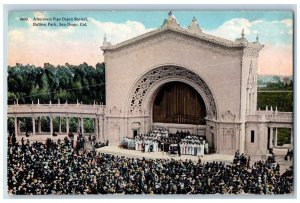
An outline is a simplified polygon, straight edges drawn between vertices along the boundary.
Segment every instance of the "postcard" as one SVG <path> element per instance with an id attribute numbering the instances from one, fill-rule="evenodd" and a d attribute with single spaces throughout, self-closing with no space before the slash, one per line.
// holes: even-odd
<path id="1" fill-rule="evenodd" d="M 292 11 L 278 10 L 221 10 L 194 10 L 110 11 L 106 10 L 92 11 L 37 11 L 9 11 L 8 18 L 7 106 L 7 195 L 14 197 L 21 195 L 94 195 L 161 195 L 231 195 L 238 198 L 247 195 L 279 195 L 291 196 L 295 193 L 294 186 L 293 71 L 293 48 L 294 20 Z"/>

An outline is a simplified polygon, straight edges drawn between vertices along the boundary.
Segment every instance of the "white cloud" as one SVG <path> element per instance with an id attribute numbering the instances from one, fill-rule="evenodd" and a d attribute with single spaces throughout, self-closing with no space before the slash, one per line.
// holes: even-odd
<path id="1" fill-rule="evenodd" d="M 236 18 L 225 22 L 221 26 L 216 29 L 212 30 L 206 30 L 205 32 L 209 33 L 216 36 L 222 37 L 227 39 L 234 40 L 237 38 L 241 37 L 241 33 L 244 28 L 246 38 L 250 41 L 255 41 L 256 34 L 259 34 L 261 43 L 266 44 L 280 45 L 285 44 L 285 45 L 290 44 L 291 46 L 292 40 L 291 36 L 292 30 L 292 23 L 293 23 L 292 19 L 286 19 L 279 21 L 268 21 L 262 20 L 250 21 L 244 18 Z"/>
<path id="2" fill-rule="evenodd" d="M 29 27 L 29 29 L 33 30 L 31 31 L 36 31 L 36 30 L 40 28 L 36 26 L 33 26 L 34 21 L 35 22 L 37 23 L 41 21 L 35 21 L 31 18 L 27 18 L 29 19 L 26 21 L 25 21 Z M 34 17 L 41 18 L 46 18 L 47 16 L 46 12 L 38 12 L 40 11 L 36 12 L 33 13 Z"/>
<path id="3" fill-rule="evenodd" d="M 285 19 L 281 21 L 280 22 L 284 24 L 288 27 L 292 27 L 293 23 L 292 19 Z"/>
<path id="4" fill-rule="evenodd" d="M 107 36 L 107 40 L 114 44 L 117 43 L 121 42 L 150 31 L 154 30 L 154 28 L 145 28 L 145 27 L 142 23 L 134 21 L 127 21 L 124 23 L 101 22 L 91 18 L 89 18 L 89 21 L 94 25 L 93 29 L 96 28 L 98 33 L 98 37 L 102 32 L 103 36 L 105 33 Z"/>
<path id="5" fill-rule="evenodd" d="M 10 41 L 24 41 L 24 33 L 22 31 L 18 30 L 13 30 L 9 32 L 8 36 Z"/>
<path id="6" fill-rule="evenodd" d="M 293 66 L 293 49 L 292 44 L 293 40 L 292 35 L 293 34 L 292 19 L 286 19 L 279 21 L 266 21 L 262 20 L 252 21 L 242 18 L 236 18 L 228 21 L 224 23 L 216 29 L 212 30 L 205 30 L 205 32 L 210 34 L 231 40 L 241 37 L 241 32 L 243 28 L 245 31 L 245 37 L 251 42 L 255 41 L 255 38 L 258 33 L 259 37 L 259 41 L 266 46 L 260 51 L 259 63 L 259 73 L 264 74 L 277 74 L 288 75 L 292 74 Z"/>
<path id="7" fill-rule="evenodd" d="M 22 28 L 14 29 L 9 32 L 9 64 L 13 65 L 17 63 L 41 65 L 46 61 L 55 65 L 68 63 L 73 64 L 78 64 L 84 62 L 94 65 L 98 62 L 103 62 L 103 57 L 100 48 L 102 44 L 104 34 L 106 33 L 108 41 L 114 44 L 153 30 L 145 27 L 142 23 L 134 21 L 127 21 L 123 23 L 101 22 L 89 17 L 87 24 L 87 27 L 75 27 L 69 26 L 52 29 L 43 27 L 32 26 L 33 20 L 29 19 L 28 28 Z M 42 13 L 35 13 L 35 16 L 42 16 Z"/>
<path id="8" fill-rule="evenodd" d="M 239 37 L 243 29 L 244 29 L 245 34 L 247 35 L 251 34 L 251 29 L 250 29 L 252 24 L 251 23 L 249 20 L 242 18 L 236 18 L 225 22 L 221 26 L 214 30 L 206 30 L 205 32 L 209 33 L 213 35 L 228 39 L 233 40 Z"/>
<path id="9" fill-rule="evenodd" d="M 39 11 L 35 12 L 32 14 L 36 17 L 41 18 L 46 18 L 47 17 L 47 13 L 46 12 L 42 12 Z"/>

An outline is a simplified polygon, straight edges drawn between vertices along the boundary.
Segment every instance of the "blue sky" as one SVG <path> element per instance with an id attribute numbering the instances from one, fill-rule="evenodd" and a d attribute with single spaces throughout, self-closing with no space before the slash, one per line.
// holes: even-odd
<path id="1" fill-rule="evenodd" d="M 98 47 L 102 42 L 105 32 L 107 36 L 107 39 L 114 44 L 128 39 L 160 27 L 167 16 L 169 11 L 79 11 L 57 11 L 53 12 L 49 11 L 44 12 L 34 11 L 29 12 L 13 12 L 9 14 L 9 54 L 14 55 L 9 58 L 9 65 L 13 65 L 17 63 L 41 65 L 46 61 L 55 65 L 60 64 L 69 63 L 78 64 L 84 62 L 90 63 L 92 66 L 104 59 Z M 242 29 L 245 29 L 246 38 L 250 41 L 255 41 L 256 34 L 259 34 L 260 42 L 265 45 L 260 58 L 262 62 L 262 67 L 258 70 L 263 74 L 278 74 L 287 75 L 292 73 L 293 14 L 292 12 L 286 11 L 173 11 L 173 13 L 182 27 L 187 27 L 190 23 L 193 17 L 196 17 L 200 26 L 204 32 L 228 39 L 233 40 L 240 36 Z M 61 17 L 69 18 L 76 17 L 88 17 L 87 27 L 78 27 L 74 28 L 66 27 L 32 27 L 33 17 L 46 17 L 44 18 Z M 69 55 L 66 53 L 56 54 L 63 48 L 67 48 L 76 47 L 82 52 L 80 58 L 80 55 L 71 51 Z M 28 53 L 28 49 L 34 49 L 39 51 L 37 59 L 30 57 L 37 54 L 32 51 Z M 20 17 L 28 17 L 29 21 L 19 21 Z M 279 60 L 270 60 L 270 57 L 281 59 Z"/>
<path id="2" fill-rule="evenodd" d="M 188 26 L 192 18 L 195 16 L 204 28 L 208 29 L 212 29 L 216 28 L 221 25 L 225 22 L 231 19 L 236 18 L 245 18 L 251 21 L 260 20 L 271 21 L 287 19 L 292 19 L 293 15 L 292 12 L 286 11 L 173 11 L 177 18 L 180 24 L 184 26 Z M 167 11 L 102 11 L 94 11 L 96 12 L 89 11 L 87 12 L 83 11 L 81 12 L 76 12 L 76 16 L 83 17 L 88 16 L 99 20 L 108 22 L 109 21 L 117 23 L 123 23 L 128 20 L 137 21 L 143 23 L 147 29 L 148 28 L 158 27 L 162 24 L 162 19 L 166 18 Z M 22 16 L 32 17 L 34 16 L 33 12 L 16 12 L 10 14 L 10 19 L 9 24 L 12 28 L 17 27 L 24 26 L 23 22 L 15 21 L 15 18 Z M 71 17 L 75 15 L 73 11 L 66 12 L 60 11 L 58 12 L 46 12 L 54 16 L 66 16 Z"/>

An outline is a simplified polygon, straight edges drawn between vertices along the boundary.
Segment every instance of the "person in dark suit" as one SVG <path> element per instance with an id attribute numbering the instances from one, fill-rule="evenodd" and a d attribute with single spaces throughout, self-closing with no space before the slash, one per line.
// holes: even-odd
<path id="1" fill-rule="evenodd" d="M 149 147 L 149 151 L 148 149 L 149 153 L 152 152 L 153 152 L 153 146 L 152 143 Z"/>
<path id="2" fill-rule="evenodd" d="M 181 157 L 181 149 L 179 143 L 179 141 L 177 144 L 178 156 Z"/>

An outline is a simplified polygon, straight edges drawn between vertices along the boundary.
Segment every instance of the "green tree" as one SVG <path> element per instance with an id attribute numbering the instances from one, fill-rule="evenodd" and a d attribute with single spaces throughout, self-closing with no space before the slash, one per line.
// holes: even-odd
<path id="1" fill-rule="evenodd" d="M 94 131 L 94 124 L 93 119 L 89 118 L 85 118 L 84 121 L 84 131 L 87 133 L 93 133 Z"/>
<path id="2" fill-rule="evenodd" d="M 37 102 L 38 98 L 41 103 L 48 103 L 52 99 L 52 103 L 56 103 L 59 98 L 61 102 L 76 103 L 77 99 L 85 104 L 93 104 L 94 101 L 105 103 L 105 67 L 104 63 L 98 63 L 95 68 L 85 63 L 83 63 L 78 66 L 71 65 L 67 63 L 63 66 L 58 66 L 56 67 L 49 63 L 45 63 L 43 68 L 30 65 L 15 64 L 17 66 L 8 66 L 8 104 L 12 104 L 17 98 L 20 104 L 25 103 L 31 103 L 31 101 Z"/>
<path id="3" fill-rule="evenodd" d="M 272 106 L 274 110 L 277 105 L 278 111 L 289 112 L 293 112 L 293 92 L 258 92 L 258 108 L 263 109 L 261 110 L 265 109 L 266 105 L 271 106 Z"/>

